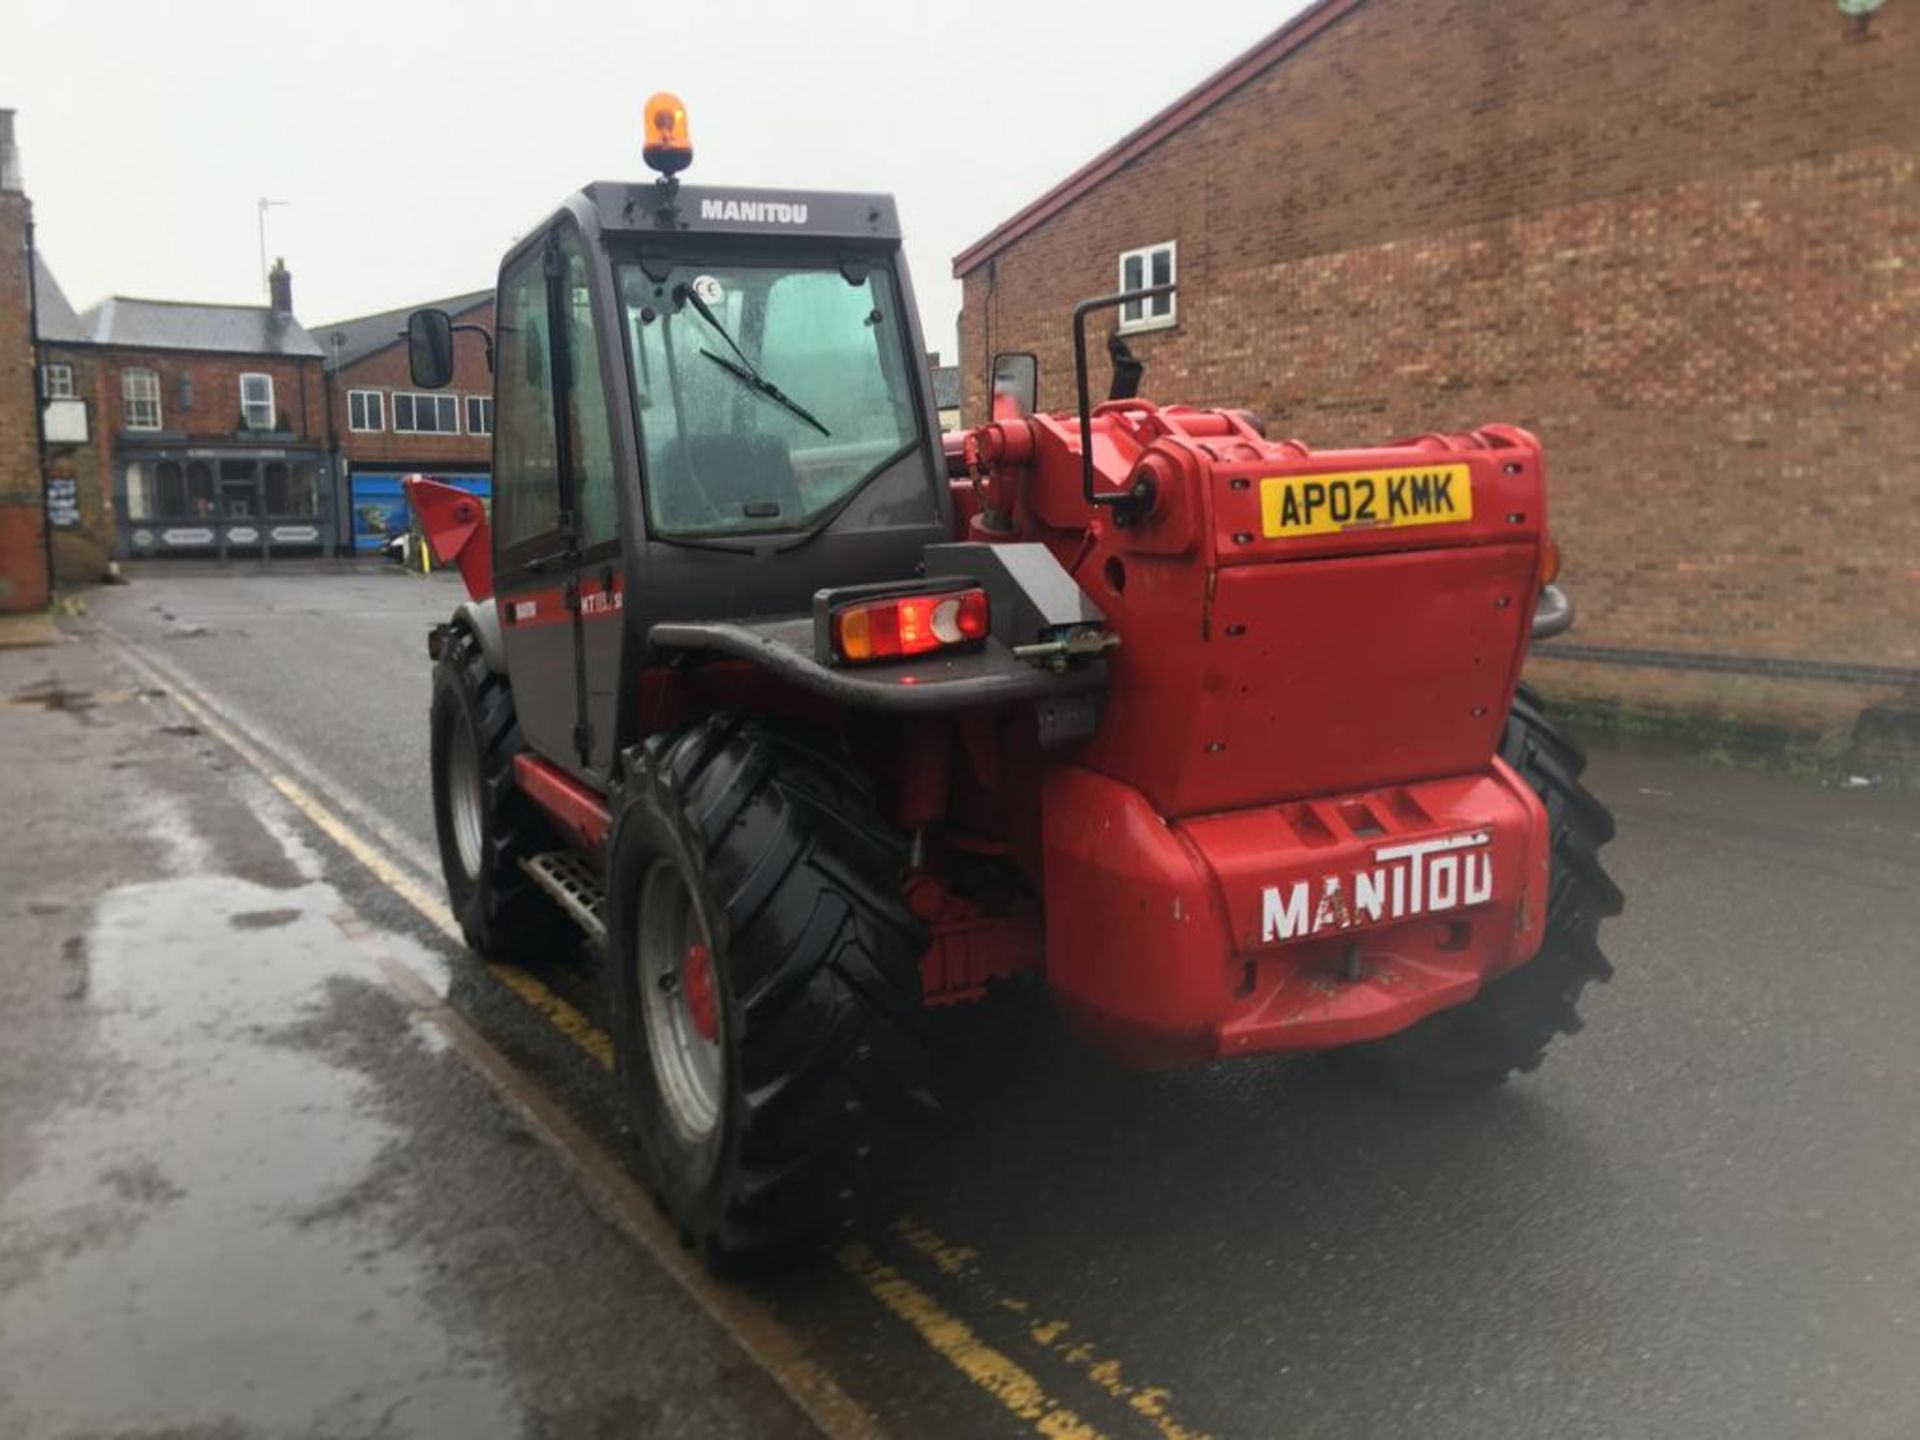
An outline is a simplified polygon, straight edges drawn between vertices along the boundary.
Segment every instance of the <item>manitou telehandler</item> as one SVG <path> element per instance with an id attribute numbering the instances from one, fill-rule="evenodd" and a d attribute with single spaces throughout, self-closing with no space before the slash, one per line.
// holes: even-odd
<path id="1" fill-rule="evenodd" d="M 922 1010 L 979 998 L 995 981 L 1034 971 L 1077 1025 L 1133 1063 L 1159 1065 L 1338 1048 L 1404 1087 L 1458 1090 L 1535 1067 L 1587 984 L 1609 976 L 1596 932 L 1622 901 L 1597 859 L 1613 822 L 1578 782 L 1584 759 L 1517 683 L 1530 638 L 1565 628 L 1535 438 L 1507 425 L 1341 452 L 1270 440 L 1248 412 L 1156 405 L 1127 393 L 1139 371 L 1121 355 L 1116 398 L 1088 404 L 1086 319 L 1151 291 L 1089 300 L 1074 315 L 1078 414 L 1032 414 L 1033 358 L 996 358 L 990 422 L 942 440 L 890 197 L 682 186 L 691 151 L 677 99 L 649 101 L 645 155 L 658 180 L 590 184 L 506 255 L 499 274 L 492 514 L 469 494 L 416 479 L 410 498 L 440 558 L 459 567 L 471 597 L 433 635 L 432 765 L 438 837 L 454 910 L 473 949 L 499 961 L 539 962 L 593 937 L 603 957 L 611 1028 L 647 1178 L 684 1235 L 722 1264 L 823 1236 L 861 1215 L 899 1122 L 927 1104 Z M 460 325 L 426 310 L 408 324 L 415 383 L 445 385 Z"/>

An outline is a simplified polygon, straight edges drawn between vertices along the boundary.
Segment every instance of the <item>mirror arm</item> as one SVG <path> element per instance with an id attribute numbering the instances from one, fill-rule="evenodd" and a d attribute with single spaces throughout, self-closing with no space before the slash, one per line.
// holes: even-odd
<path id="1" fill-rule="evenodd" d="M 495 347 L 493 334 L 487 327 L 472 323 L 455 323 L 450 328 L 455 332 L 470 332 L 480 335 L 484 344 L 486 364 L 490 375 L 495 374 Z"/>

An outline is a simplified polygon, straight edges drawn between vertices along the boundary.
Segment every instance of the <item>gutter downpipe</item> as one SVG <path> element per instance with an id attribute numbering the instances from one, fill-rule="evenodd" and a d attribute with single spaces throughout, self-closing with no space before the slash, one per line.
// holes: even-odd
<path id="1" fill-rule="evenodd" d="M 37 460 L 42 493 L 43 529 L 43 547 L 49 608 L 53 602 L 56 580 L 48 472 L 48 450 L 45 432 L 44 362 L 41 357 L 41 339 L 39 333 L 35 228 L 29 200 L 29 207 L 24 229 L 28 283 L 30 346 L 33 358 L 34 413 Z"/>

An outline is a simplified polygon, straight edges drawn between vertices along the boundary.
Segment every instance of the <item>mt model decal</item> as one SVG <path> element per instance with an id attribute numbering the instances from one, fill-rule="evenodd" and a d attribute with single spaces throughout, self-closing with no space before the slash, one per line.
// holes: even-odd
<path id="1" fill-rule="evenodd" d="M 1484 903 L 1494 894 L 1489 831 L 1481 830 L 1427 840 L 1386 845 L 1374 850 L 1373 866 L 1350 872 L 1294 881 L 1289 887 L 1269 886 L 1262 889 L 1262 943 L 1280 943 L 1370 925 L 1447 912 Z"/>

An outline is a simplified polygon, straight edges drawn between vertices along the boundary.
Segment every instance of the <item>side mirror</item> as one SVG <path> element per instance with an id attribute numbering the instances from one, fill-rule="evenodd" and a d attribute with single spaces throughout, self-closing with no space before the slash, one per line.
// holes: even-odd
<path id="1" fill-rule="evenodd" d="M 454 372 L 453 324 L 446 312 L 437 308 L 414 311 L 409 317 L 407 332 L 410 372 L 413 385 L 425 389 L 439 389 L 451 382 Z"/>
<path id="2" fill-rule="evenodd" d="M 992 369 L 992 392 L 990 398 L 990 420 L 1017 418 L 1034 413 L 1037 401 L 1037 357 L 1030 353 L 1003 353 L 995 356 Z"/>

